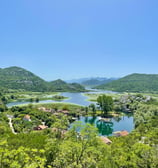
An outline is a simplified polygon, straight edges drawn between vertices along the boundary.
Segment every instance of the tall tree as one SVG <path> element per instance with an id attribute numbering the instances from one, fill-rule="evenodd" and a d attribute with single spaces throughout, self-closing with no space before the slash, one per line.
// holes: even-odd
<path id="1" fill-rule="evenodd" d="M 96 111 L 95 103 L 94 105 L 93 103 L 88 106 L 91 108 L 91 109 L 94 115 Z"/>
<path id="2" fill-rule="evenodd" d="M 97 98 L 97 102 L 100 108 L 103 112 L 104 117 L 106 115 L 107 115 L 108 112 L 112 110 L 113 110 L 113 100 L 111 96 L 103 95 L 102 95 Z"/>

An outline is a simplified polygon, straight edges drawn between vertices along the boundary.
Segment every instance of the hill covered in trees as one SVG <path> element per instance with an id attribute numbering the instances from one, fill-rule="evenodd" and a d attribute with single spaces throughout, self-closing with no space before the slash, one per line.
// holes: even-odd
<path id="1" fill-rule="evenodd" d="M 101 89 L 110 90 L 114 91 L 123 92 L 127 91 L 132 92 L 158 92 L 158 75 L 156 74 L 139 74 L 136 73 L 129 75 L 117 80 L 113 81 L 109 83 L 105 84 L 96 87 L 94 88 Z"/>
<path id="2" fill-rule="evenodd" d="M 84 91 L 85 91 L 84 87 L 79 84 L 75 83 L 73 83 L 69 84 L 65 82 L 60 79 L 56 80 L 51 82 L 49 82 L 50 88 L 52 90 L 54 90 L 62 92 L 67 91 L 76 92 L 79 91 L 77 92 Z"/>
<path id="3" fill-rule="evenodd" d="M 85 91 L 84 87 L 78 84 L 68 84 L 61 80 L 54 81 L 50 82 L 48 82 L 37 76 L 31 72 L 19 67 L 10 67 L 8 68 L 0 69 L 0 88 L 7 89 L 20 89 L 28 91 L 67 91 L 72 91 L 76 92 L 81 91 Z"/>

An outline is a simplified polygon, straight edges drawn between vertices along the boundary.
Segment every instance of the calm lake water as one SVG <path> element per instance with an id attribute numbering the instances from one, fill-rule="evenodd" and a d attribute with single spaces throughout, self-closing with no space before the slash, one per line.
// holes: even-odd
<path id="1" fill-rule="evenodd" d="M 41 103 L 46 103 L 61 102 L 70 103 L 77 104 L 83 106 L 87 106 L 94 102 L 87 101 L 85 100 L 89 98 L 88 97 L 83 95 L 82 93 L 73 93 L 65 92 L 60 94 L 63 95 L 61 96 L 67 97 L 70 99 L 66 99 L 61 101 L 49 100 L 43 100 L 38 102 Z M 16 101 L 18 102 L 12 102 L 7 104 L 7 107 L 10 107 L 18 105 L 26 104 L 30 104 L 32 102 L 23 101 L 25 102 Z M 35 104 L 34 102 L 33 104 Z"/>
<path id="2" fill-rule="evenodd" d="M 111 122 L 109 123 L 104 122 L 99 120 L 100 118 L 100 116 L 94 117 L 86 117 L 82 116 L 76 121 L 79 121 L 83 124 L 89 123 L 97 128 L 98 128 L 98 134 L 103 136 L 110 136 L 114 134 L 112 133 L 117 131 L 128 130 L 126 131 L 130 132 L 134 129 L 133 116 L 127 116 L 115 117 L 111 118 Z M 70 129 L 75 123 L 74 121 L 70 126 Z M 76 130 L 79 131 L 81 130 Z"/>

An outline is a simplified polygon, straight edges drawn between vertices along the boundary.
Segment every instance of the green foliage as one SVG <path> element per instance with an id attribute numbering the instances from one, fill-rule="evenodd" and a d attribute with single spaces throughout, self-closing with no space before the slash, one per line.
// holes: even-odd
<path id="1" fill-rule="evenodd" d="M 81 125 L 80 123 L 76 123 L 62 138 L 58 136 L 51 136 L 52 133 L 46 134 L 39 132 L 23 134 L 11 135 L 6 139 L 0 139 L 0 167 L 23 168 L 21 167 L 40 168 L 38 167 L 45 168 L 51 167 L 66 168 L 118 168 L 122 167 L 127 168 L 131 167 L 132 168 L 140 167 L 141 168 L 157 168 L 158 164 L 157 156 L 158 156 L 157 150 L 158 150 L 157 146 L 158 142 L 157 143 L 158 130 L 152 131 L 155 126 L 157 127 L 157 119 L 152 119 L 152 126 L 150 120 L 148 123 L 148 131 L 143 133 L 138 128 L 126 137 L 109 137 L 112 141 L 112 145 L 107 145 L 103 143 L 97 135 L 97 129 L 90 125 Z M 60 129 L 62 124 L 63 117 L 59 125 Z M 142 141 L 142 137 L 145 137 L 144 141 Z M 81 130 L 79 134 L 78 130 Z"/>
<path id="2" fill-rule="evenodd" d="M 9 127 L 8 122 L 9 122 L 8 119 L 4 113 L 0 113 L 0 134 L 1 136 L 0 137 L 6 136 L 11 133 L 11 131 Z"/>
<path id="3" fill-rule="evenodd" d="M 62 108 L 62 110 L 70 110 L 68 105 L 66 103 Z"/>
<path id="4" fill-rule="evenodd" d="M 122 137 L 107 137 L 113 142 L 109 145 L 108 145 L 101 141 L 100 137 L 97 136 L 98 130 L 89 124 L 83 125 L 79 122 L 74 125 L 70 130 L 66 130 L 69 126 L 69 116 L 63 115 L 61 114 L 57 116 L 54 115 L 50 112 L 45 112 L 38 109 L 41 105 L 35 106 L 31 105 L 24 107 L 12 107 L 9 112 L 14 115 L 13 124 L 19 131 L 25 133 L 12 134 L 9 127 L 6 112 L 0 113 L 0 167 L 5 168 L 5 167 L 16 168 L 49 168 L 53 167 L 60 168 L 131 168 L 158 168 L 158 127 L 157 123 L 158 119 L 158 112 L 157 101 L 146 102 L 146 98 L 140 94 L 138 95 L 128 95 L 124 97 L 121 97 L 120 101 L 126 105 L 128 104 L 133 110 L 136 128 L 128 136 Z M 73 112 L 77 114 L 85 110 L 84 107 L 73 105 L 61 104 L 59 103 L 54 105 L 54 104 L 43 105 L 41 106 L 50 109 L 55 109 L 60 110 L 64 109 L 69 110 L 70 114 Z M 103 95 L 98 98 L 98 102 L 105 112 L 109 111 L 113 105 L 113 99 L 109 96 Z M 44 121 L 46 125 L 50 127 L 44 131 L 28 131 L 35 125 L 41 124 L 41 121 Z M 23 118 L 26 114 L 30 115 L 32 121 L 24 121 Z M 90 105 L 88 109 L 93 111 L 94 105 Z M 108 105 L 110 107 L 105 110 Z M 55 111 L 56 114 L 59 111 Z"/>
<path id="5" fill-rule="evenodd" d="M 8 144 L 10 149 L 17 149 L 21 146 L 26 147 L 32 149 L 30 148 L 35 148 L 39 150 L 39 149 L 43 149 L 45 145 L 47 137 L 42 133 L 44 132 L 33 132 L 26 134 L 27 133 L 22 133 L 15 135 L 13 134 L 9 136 L 8 140 Z"/>
<path id="6" fill-rule="evenodd" d="M 14 128 L 16 132 L 28 132 L 33 131 L 34 127 L 39 126 L 37 125 L 42 125 L 42 122 L 45 122 L 46 124 L 50 122 L 53 122 L 53 120 L 49 120 L 49 119 L 51 115 L 51 113 L 49 112 L 43 112 L 39 110 L 35 107 L 29 106 L 17 107 L 15 106 L 10 109 L 13 112 L 14 116 L 13 120 L 12 120 Z M 24 116 L 26 115 L 29 115 L 31 119 L 30 121 L 24 120 Z M 49 124 L 50 125 L 53 123 Z"/>
<path id="7" fill-rule="evenodd" d="M 100 89 L 111 90 L 121 92 L 152 92 L 150 93 L 154 92 L 158 93 L 158 75 L 154 75 L 140 74 L 132 74 L 127 76 L 126 76 L 120 79 L 113 81 L 109 83 L 98 86 L 95 88 Z"/>
<path id="8" fill-rule="evenodd" d="M 146 124 L 153 116 L 158 116 L 158 107 L 155 105 L 151 105 L 141 104 L 137 107 L 139 108 L 135 111 L 134 116 L 135 127 L 136 127 L 142 124 Z M 146 127 L 144 126 L 143 126 L 144 128 Z"/>
<path id="9" fill-rule="evenodd" d="M 0 147 L 1 145 L 0 152 L 0 167 L 2 168 L 6 167 L 15 168 L 43 168 L 44 166 L 45 161 L 44 150 L 39 150 L 31 148 L 32 149 L 24 147 L 20 147 L 17 149 L 11 149 L 13 150 L 8 149 L 7 145 L 8 145 L 6 141 L 2 141 L 1 143 L 0 141 Z"/>
<path id="10" fill-rule="evenodd" d="M 99 96 L 97 99 L 97 102 L 101 110 L 103 111 L 104 115 L 107 115 L 108 112 L 113 110 L 113 100 L 111 96 L 101 95 L 103 96 Z"/>
<path id="11" fill-rule="evenodd" d="M 89 107 L 92 111 L 94 115 L 96 112 L 96 108 L 95 103 L 94 105 L 93 103 L 89 105 Z"/>
<path id="12" fill-rule="evenodd" d="M 1 78 L 0 82 L 0 86 L 3 87 L 10 89 L 22 89 L 32 91 L 45 91 L 47 88 L 47 83 L 42 79 L 30 72 L 22 68 L 16 67 L 9 67 L 11 68 L 0 69 L 0 78 Z"/>
<path id="13" fill-rule="evenodd" d="M 127 93 L 129 94 L 124 94 L 117 98 L 115 98 L 114 103 L 114 110 L 120 112 L 128 112 L 133 113 L 136 109 L 137 111 L 137 109 L 141 103 L 146 104 L 144 103 L 148 104 L 150 104 L 148 103 L 152 101 L 152 98 L 149 96 L 144 96 L 141 94 L 131 94 Z"/>

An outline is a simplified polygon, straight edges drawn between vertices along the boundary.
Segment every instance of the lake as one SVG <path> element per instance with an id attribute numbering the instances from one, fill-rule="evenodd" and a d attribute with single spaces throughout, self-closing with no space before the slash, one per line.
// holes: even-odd
<path id="1" fill-rule="evenodd" d="M 99 120 L 101 118 L 100 116 L 94 117 L 89 117 L 91 116 L 85 117 L 86 116 L 82 116 L 76 121 L 79 121 L 83 124 L 89 123 L 97 128 L 98 128 L 98 132 L 100 133 L 97 133 L 101 136 L 109 136 L 113 135 L 113 132 L 125 130 L 129 132 L 131 132 L 134 128 L 133 116 L 125 116 L 115 117 L 111 118 L 111 122 L 107 123 Z M 70 129 L 72 127 L 75 122 L 74 122 L 70 125 Z M 76 130 L 79 131 L 81 130 Z"/>
<path id="2" fill-rule="evenodd" d="M 95 103 L 93 102 L 85 100 L 89 98 L 88 97 L 83 95 L 82 93 L 75 93 L 66 92 L 59 94 L 65 97 L 67 97 L 70 99 L 61 100 L 57 101 L 53 100 L 42 100 L 38 102 L 41 103 L 46 103 L 61 102 L 70 103 L 79 105 L 84 106 L 88 106 L 92 103 Z M 24 101 L 22 102 L 23 101 L 18 101 L 16 102 L 12 102 L 7 104 L 7 107 L 11 107 L 13 106 L 25 104 L 29 104 L 33 102 Z M 34 102 L 32 103 L 34 104 L 38 104 Z"/>
<path id="3" fill-rule="evenodd" d="M 84 117 L 82 116 L 77 120 L 82 122 L 82 124 L 90 123 L 91 124 L 98 128 L 99 132 L 99 135 L 105 135 L 107 136 L 112 135 L 113 132 L 122 130 L 126 130 L 129 132 L 134 129 L 133 116 L 128 116 L 114 117 L 111 119 L 111 123 L 99 122 L 99 116 L 97 117 Z M 83 93 L 73 93 L 65 92 L 60 94 L 65 97 L 66 97 L 70 98 L 61 101 L 49 100 L 43 100 L 38 102 L 41 103 L 47 103 L 60 102 L 77 104 L 83 106 L 88 106 L 92 103 L 96 103 L 95 102 L 87 101 L 88 97 L 83 95 Z M 30 104 L 30 102 L 22 102 L 18 101 L 20 102 L 15 102 L 9 103 L 8 102 L 7 107 L 10 107 L 23 104 Z M 88 92 L 91 93 L 96 93 L 92 91 L 93 92 Z M 106 92 L 104 91 L 104 93 L 108 93 Z M 71 124 L 70 127 L 72 126 Z M 33 104 L 35 104 L 34 102 Z M 36 104 L 38 104 L 37 102 Z"/>

